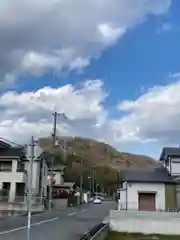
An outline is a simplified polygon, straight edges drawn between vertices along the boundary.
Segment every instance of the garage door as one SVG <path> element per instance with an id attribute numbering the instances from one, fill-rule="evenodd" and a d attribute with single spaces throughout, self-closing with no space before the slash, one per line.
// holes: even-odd
<path id="1" fill-rule="evenodd" d="M 139 193 L 139 210 L 142 211 L 155 211 L 155 193 Z"/>

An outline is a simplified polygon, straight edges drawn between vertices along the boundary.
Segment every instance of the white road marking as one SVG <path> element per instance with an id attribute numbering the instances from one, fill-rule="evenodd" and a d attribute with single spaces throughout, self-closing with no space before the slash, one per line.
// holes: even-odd
<path id="1" fill-rule="evenodd" d="M 37 226 L 45 223 L 48 223 L 58 220 L 58 217 L 54 218 L 48 219 L 41 221 L 31 224 L 31 227 Z M 23 226 L 23 227 L 16 228 L 1 232 L 0 231 L 0 235 L 3 235 L 18 231 L 27 229 L 27 226 Z"/>
<path id="2" fill-rule="evenodd" d="M 68 216 L 71 216 L 76 214 L 76 212 L 71 212 L 73 213 L 68 214 Z"/>
<path id="3" fill-rule="evenodd" d="M 82 209 L 84 210 L 80 210 L 83 212 L 88 211 L 88 209 Z"/>
<path id="4" fill-rule="evenodd" d="M 30 226 L 35 226 L 40 225 L 45 223 L 49 223 L 55 221 L 59 219 L 58 217 L 54 217 L 56 218 L 47 219 L 33 224 Z"/>

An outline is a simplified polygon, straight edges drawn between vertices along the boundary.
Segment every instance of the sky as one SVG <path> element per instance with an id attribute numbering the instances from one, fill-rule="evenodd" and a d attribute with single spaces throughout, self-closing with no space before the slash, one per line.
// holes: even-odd
<path id="1" fill-rule="evenodd" d="M 180 4 L 180 0 L 75 0 L 15 0 L 0 0 L 0 137 L 19 143 L 27 143 L 32 135 L 36 138 L 51 136 L 53 124 L 52 112 L 64 113 L 68 117 L 63 119 L 63 115 L 58 116 L 57 127 L 57 135 L 68 136 L 81 136 L 106 142 L 121 151 L 148 155 L 158 159 L 163 146 L 179 146 L 180 142 L 180 18 L 178 11 Z"/>

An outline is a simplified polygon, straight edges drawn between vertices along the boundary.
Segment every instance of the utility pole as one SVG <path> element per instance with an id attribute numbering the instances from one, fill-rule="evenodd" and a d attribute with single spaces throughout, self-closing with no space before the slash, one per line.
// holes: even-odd
<path id="1" fill-rule="evenodd" d="M 89 186 L 90 196 L 92 195 L 92 185 L 91 187 L 92 183 L 91 180 L 92 182 L 92 176 L 89 176 L 88 178 L 89 182 Z"/>
<path id="2" fill-rule="evenodd" d="M 52 208 L 52 198 L 53 182 L 53 174 L 54 158 L 54 154 L 52 154 L 52 159 L 50 173 L 50 179 L 49 194 L 49 210 L 53 209 Z M 53 149 L 55 148 L 56 142 L 56 138 L 57 122 L 57 118 L 58 114 L 59 113 L 55 112 L 53 114 L 52 112 L 53 118 L 53 130 L 52 139 Z"/>
<path id="3" fill-rule="evenodd" d="M 69 119 L 64 115 L 66 114 L 62 113 L 54 112 L 53 114 L 52 112 L 53 118 L 53 131 L 52 138 L 53 148 L 55 148 L 56 144 L 56 140 L 57 124 L 57 118 L 58 116 L 62 116 L 65 119 Z M 53 182 L 53 171 L 54 161 L 55 157 L 54 159 L 54 154 L 52 154 L 52 159 L 50 173 L 50 179 L 49 194 L 49 210 L 53 209 L 52 208 L 52 198 Z"/>
<path id="4" fill-rule="evenodd" d="M 82 196 L 83 182 L 83 171 L 82 158 L 80 158 L 81 169 L 82 171 L 81 170 L 80 183 L 80 190 L 81 202 L 82 204 Z"/>
<path id="5" fill-rule="evenodd" d="M 92 176 L 92 191 L 94 195 L 95 189 L 95 171 L 93 169 Z"/>
<path id="6" fill-rule="evenodd" d="M 32 195 L 32 185 L 33 169 L 34 154 L 34 150 L 35 144 L 34 138 L 32 135 L 31 140 L 31 144 L 29 145 L 31 148 L 31 152 L 30 157 L 28 156 L 29 157 L 28 176 L 28 218 L 27 235 L 27 240 L 30 240 L 31 238 L 31 211 Z"/>
<path id="7" fill-rule="evenodd" d="M 64 161 L 66 164 L 67 156 L 67 141 L 68 140 L 64 139 L 64 152 L 63 150 L 64 156 Z"/>
<path id="8" fill-rule="evenodd" d="M 42 171 L 41 178 L 41 186 L 40 191 L 41 189 L 40 194 L 41 200 L 41 204 L 43 204 L 44 190 L 44 182 L 45 178 L 44 180 L 45 172 L 44 167 L 45 163 L 44 158 L 42 158 L 42 162 L 41 171 Z"/>

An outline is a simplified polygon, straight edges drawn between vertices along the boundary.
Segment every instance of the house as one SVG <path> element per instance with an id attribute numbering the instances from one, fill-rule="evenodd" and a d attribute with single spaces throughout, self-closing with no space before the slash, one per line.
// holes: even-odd
<path id="1" fill-rule="evenodd" d="M 64 183 L 64 172 L 65 166 L 64 164 L 60 164 L 55 166 L 54 166 L 52 170 L 53 172 L 54 186 L 59 185 L 63 185 Z"/>
<path id="2" fill-rule="evenodd" d="M 176 182 L 172 176 L 169 173 L 167 169 L 163 167 L 152 169 L 125 169 L 120 172 L 120 179 L 121 187 L 120 192 L 119 209 L 129 210 L 152 211 L 158 210 L 161 211 L 168 211 L 176 208 Z"/>
<path id="3" fill-rule="evenodd" d="M 26 174 L 24 170 L 25 170 L 23 165 L 19 163 L 19 157 L 22 151 L 23 151 L 23 147 L 12 147 L 8 144 L 2 141 L 0 141 L 0 183 L 1 195 L 3 195 L 4 199 L 9 198 L 7 200 L 11 201 L 15 201 L 15 196 L 20 196 L 24 193 L 26 178 Z"/>
<path id="4" fill-rule="evenodd" d="M 176 177 L 180 177 L 180 148 L 178 147 L 164 147 L 160 156 L 159 160 L 163 165 L 163 166 L 167 168 L 172 176 Z"/>
<path id="5" fill-rule="evenodd" d="M 30 154 L 29 150 L 30 150 L 28 146 L 22 147 L 21 146 L 17 147 L 13 147 L 5 142 L 0 141 L 0 179 L 1 199 L 11 202 L 19 201 L 23 201 L 25 195 L 28 189 L 28 176 L 29 168 L 30 164 L 28 159 Z M 33 196 L 46 196 L 47 192 L 47 180 L 48 168 L 47 163 L 42 154 L 42 151 L 36 146 L 34 150 L 35 156 L 33 162 L 32 190 Z M 22 160 L 22 156 L 24 156 L 23 158 Z"/>

